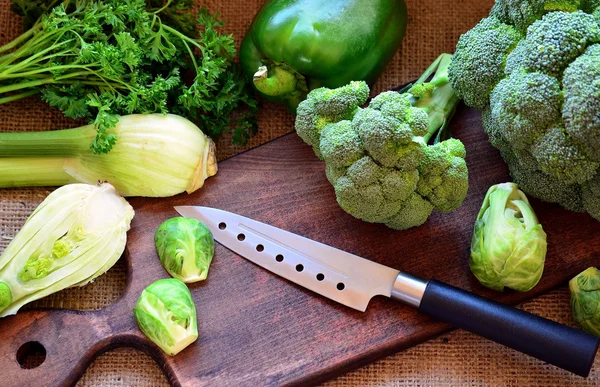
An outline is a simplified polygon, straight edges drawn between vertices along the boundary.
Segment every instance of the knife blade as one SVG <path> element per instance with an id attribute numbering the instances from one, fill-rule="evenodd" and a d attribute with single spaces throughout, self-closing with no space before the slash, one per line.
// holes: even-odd
<path id="1" fill-rule="evenodd" d="M 196 206 L 179 206 L 174 209 L 183 216 L 198 219 L 208 226 L 217 242 L 255 264 L 314 292 L 357 310 L 365 312 L 371 298 L 377 295 L 383 295 L 418 308 L 423 313 L 502 344 L 579 375 L 588 376 L 600 343 L 600 338 L 574 328 L 554 322 L 432 279 L 428 281 L 276 227 L 233 213 L 213 208 Z"/>

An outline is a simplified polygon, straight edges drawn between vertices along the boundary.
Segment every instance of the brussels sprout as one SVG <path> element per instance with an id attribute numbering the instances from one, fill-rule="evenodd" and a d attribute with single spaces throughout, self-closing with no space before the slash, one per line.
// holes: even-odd
<path id="1" fill-rule="evenodd" d="M 142 332 L 168 355 L 174 356 L 196 340 L 198 336 L 196 309 L 190 292 L 185 284 L 179 280 L 170 278 L 158 280 L 147 287 L 141 294 L 133 311 L 137 323 Z"/>
<path id="2" fill-rule="evenodd" d="M 594 267 L 590 267 L 569 281 L 569 287 L 571 295 L 571 306 L 574 319 L 582 329 L 590 333 L 600 336 L 600 270 Z"/>
<path id="3" fill-rule="evenodd" d="M 513 183 L 505 183 L 492 186 L 488 191 L 478 215 L 474 229 L 471 246 L 470 269 L 475 276 L 484 286 L 501 291 L 506 287 L 523 292 L 532 289 L 540 280 L 544 266 L 547 248 L 546 235 L 524 193 Z"/>
<path id="4" fill-rule="evenodd" d="M 166 221 L 159 226 L 155 234 L 155 244 L 161 263 L 171 276 L 187 283 L 197 282 L 207 278 L 209 268 L 214 252 L 214 240 L 211 232 L 207 226 L 202 222 L 192 218 L 176 217 Z"/>

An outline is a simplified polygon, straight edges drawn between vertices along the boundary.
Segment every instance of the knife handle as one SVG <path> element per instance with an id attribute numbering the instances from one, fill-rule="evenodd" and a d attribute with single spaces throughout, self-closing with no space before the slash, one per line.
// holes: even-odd
<path id="1" fill-rule="evenodd" d="M 600 338 L 585 332 L 526 312 L 431 279 L 427 284 L 418 310 L 429 316 L 484 337 L 584 377 L 587 377 L 593 364 Z"/>

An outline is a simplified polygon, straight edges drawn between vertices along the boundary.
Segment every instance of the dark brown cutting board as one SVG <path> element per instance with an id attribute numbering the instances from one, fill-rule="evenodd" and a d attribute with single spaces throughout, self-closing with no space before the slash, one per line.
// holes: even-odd
<path id="1" fill-rule="evenodd" d="M 258 267 L 218 245 L 207 281 L 190 286 L 198 311 L 199 340 L 172 359 L 142 337 L 133 318 L 132 309 L 142 289 L 155 280 L 168 277 L 156 256 L 153 241 L 154 229 L 165 220 L 176 215 L 173 205 L 205 205 L 236 212 L 425 278 L 433 277 L 463 288 L 513 304 L 541 294 L 566 281 L 589 266 L 600 264 L 600 224 L 587 215 L 568 212 L 556 206 L 533 201 L 533 205 L 548 235 L 549 248 L 544 275 L 535 290 L 523 294 L 514 292 L 496 293 L 481 287 L 468 270 L 468 258 L 473 222 L 489 185 L 509 180 L 507 170 L 498 152 L 489 145 L 481 129 L 480 113 L 461 107 L 453 121 L 453 135 L 465 142 L 470 173 L 470 187 L 467 199 L 459 210 L 450 214 L 435 214 L 424 226 L 406 231 L 394 231 L 382 225 L 364 223 L 349 216 L 337 206 L 332 188 L 325 178 L 323 165 L 308 147 L 293 133 L 220 163 L 219 173 L 198 192 L 165 199 L 131 199 L 136 211 L 124 256 L 129 266 L 126 292 L 115 304 L 103 310 L 86 312 L 63 310 L 28 311 L 0 320 L 0 372 L 3 385 L 27 386 L 73 385 L 97 355 L 109 349 L 121 346 L 132 346 L 146 351 L 157 361 L 173 385 L 248 386 L 317 383 L 384 356 L 431 338 L 449 329 L 447 325 L 432 321 L 409 307 L 381 297 L 375 298 L 366 313 L 357 312 L 305 290 Z M 40 342 L 47 352 L 45 361 L 35 369 L 21 369 L 15 355 L 23 343 Z"/>

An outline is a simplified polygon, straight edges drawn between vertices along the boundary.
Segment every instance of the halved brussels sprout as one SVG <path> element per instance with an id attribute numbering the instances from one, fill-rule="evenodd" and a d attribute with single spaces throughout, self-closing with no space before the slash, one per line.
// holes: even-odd
<path id="1" fill-rule="evenodd" d="M 504 183 L 492 186 L 487 193 L 477 218 L 474 229 L 471 246 L 470 269 L 476 277 L 484 286 L 501 291 L 506 287 L 523 292 L 532 289 L 540 280 L 544 266 L 547 248 L 546 235 L 533 210 L 525 194 L 513 183 Z"/>
<path id="2" fill-rule="evenodd" d="M 158 280 L 147 287 L 140 296 L 133 311 L 137 323 L 142 332 L 168 355 L 174 356 L 195 341 L 198 337 L 196 310 L 191 293 L 185 284 L 180 280 L 171 278 Z"/>
<path id="3" fill-rule="evenodd" d="M 209 267 L 214 254 L 214 240 L 211 231 L 203 222 L 192 218 L 176 217 L 163 222 L 155 232 L 155 241 L 156 249 L 163 266 L 171 276 L 187 283 L 197 282 L 207 278 Z"/>

